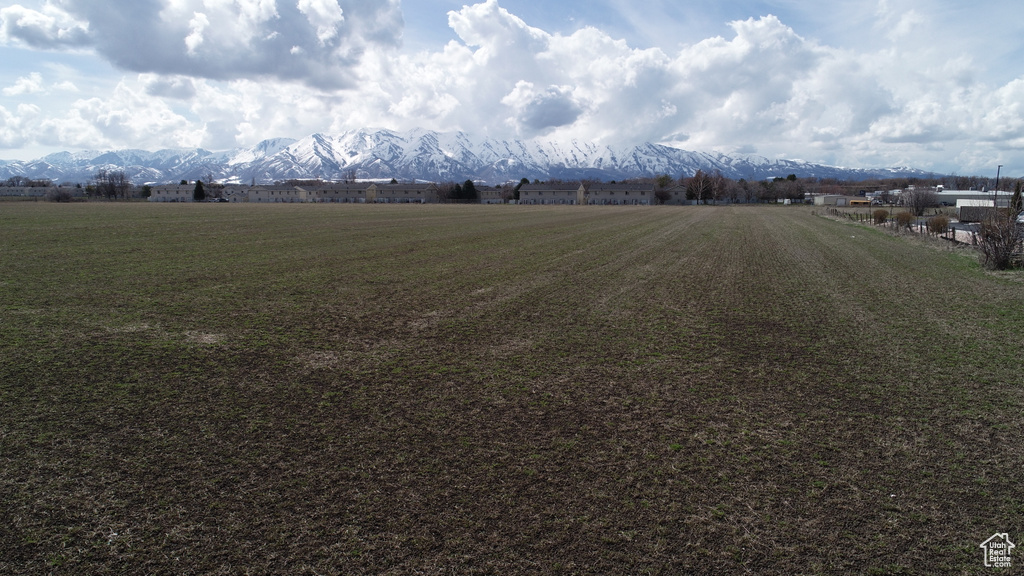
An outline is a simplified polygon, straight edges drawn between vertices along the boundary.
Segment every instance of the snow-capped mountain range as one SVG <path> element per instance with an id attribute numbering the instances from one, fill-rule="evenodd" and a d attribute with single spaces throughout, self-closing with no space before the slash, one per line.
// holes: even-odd
<path id="1" fill-rule="evenodd" d="M 730 178 L 751 180 L 787 176 L 831 178 L 851 180 L 932 175 L 912 168 L 867 169 L 842 168 L 787 160 L 771 160 L 758 156 L 729 156 L 718 153 L 694 152 L 657 144 L 617 147 L 580 141 L 556 142 L 536 139 L 524 141 L 477 138 L 463 132 L 359 130 L 333 135 L 317 133 L 298 140 L 284 138 L 266 140 L 253 147 L 216 152 L 199 149 L 166 149 L 153 152 L 141 150 L 62 152 L 31 161 L 0 161 L 0 180 L 18 175 L 35 179 L 48 178 L 55 182 L 87 182 L 101 170 L 124 170 L 136 185 L 170 183 L 212 176 L 218 181 L 245 183 L 267 183 L 289 179 L 343 180 L 347 178 L 434 181 L 474 181 L 491 184 L 528 179 L 591 179 L 608 181 L 668 174 L 673 177 L 692 175 L 696 170 L 717 171 Z"/>

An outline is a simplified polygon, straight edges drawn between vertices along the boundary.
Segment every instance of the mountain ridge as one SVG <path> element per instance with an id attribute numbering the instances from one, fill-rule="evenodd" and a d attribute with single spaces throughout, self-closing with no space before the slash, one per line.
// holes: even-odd
<path id="1" fill-rule="evenodd" d="M 211 152 L 201 148 L 171 148 L 152 151 L 133 149 L 101 151 L 59 152 L 29 161 L 0 161 L 0 178 L 23 176 L 34 179 L 47 178 L 55 182 L 86 182 L 101 170 L 124 170 L 136 184 L 158 184 L 212 177 L 219 181 L 241 183 L 268 183 L 280 180 L 318 178 L 337 181 L 350 178 L 437 181 L 474 181 L 491 184 L 528 179 L 591 179 L 609 181 L 669 174 L 673 177 L 693 174 L 696 170 L 717 171 L 730 178 L 754 180 L 786 176 L 832 178 L 843 180 L 903 177 L 927 177 L 935 174 L 907 167 L 880 168 L 846 168 L 789 160 L 774 160 L 754 155 L 729 156 L 721 153 L 690 151 L 655 143 L 619 147 L 578 140 L 555 141 L 482 138 L 463 132 L 441 132 L 419 129 L 402 132 L 383 129 L 360 129 L 337 134 L 315 133 L 300 139 L 270 138 L 251 147 Z"/>

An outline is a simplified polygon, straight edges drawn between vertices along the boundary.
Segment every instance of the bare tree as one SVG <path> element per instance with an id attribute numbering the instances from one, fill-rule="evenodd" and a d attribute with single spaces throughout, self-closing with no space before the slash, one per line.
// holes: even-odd
<path id="1" fill-rule="evenodd" d="M 500 194 L 502 201 L 506 203 L 514 199 L 515 191 L 512 186 L 507 185 L 504 185 L 496 187 L 501 190 L 501 194 Z"/>
<path id="2" fill-rule="evenodd" d="M 922 216 L 927 208 L 938 206 L 938 199 L 934 189 L 922 187 L 923 188 L 911 187 L 903 191 L 901 195 L 901 202 L 904 207 L 916 216 Z"/>
<path id="3" fill-rule="evenodd" d="M 744 202 L 749 203 L 753 203 L 757 198 L 757 186 L 752 184 L 745 179 L 741 178 L 737 183 L 741 191 Z"/>
<path id="4" fill-rule="evenodd" d="M 727 200 L 731 203 L 736 203 L 740 202 L 743 190 L 739 182 L 725 177 L 724 182 L 724 189 L 723 198 Z"/>
<path id="5" fill-rule="evenodd" d="M 218 200 L 224 197 L 224 193 L 226 186 L 223 182 L 216 182 L 212 173 L 208 171 L 205 178 L 204 191 L 207 199 L 216 199 Z"/>
<path id="6" fill-rule="evenodd" d="M 977 176 L 959 176 L 954 174 L 949 177 L 943 179 L 943 182 L 946 186 L 956 190 L 977 190 L 983 187 L 988 180 Z"/>
<path id="7" fill-rule="evenodd" d="M 115 199 L 119 198 L 126 199 L 130 197 L 132 189 L 132 183 L 124 171 L 109 171 L 105 169 L 101 169 L 94 177 L 94 186 L 97 193 L 101 196 L 108 199 Z"/>
<path id="8" fill-rule="evenodd" d="M 710 176 L 711 182 L 711 198 L 715 203 L 725 197 L 727 184 L 726 179 L 719 170 L 717 170 Z"/>
<path id="9" fill-rule="evenodd" d="M 33 179 L 19 175 L 15 175 L 0 184 L 0 186 L 15 187 L 52 187 L 53 185 L 52 181 L 46 178 L 38 179 Z"/>
<path id="10" fill-rule="evenodd" d="M 461 193 L 461 186 L 453 181 L 449 181 L 437 184 L 438 195 L 438 199 L 443 202 L 456 199 Z"/>
<path id="11" fill-rule="evenodd" d="M 714 183 L 712 177 L 701 170 L 697 170 L 693 177 L 689 178 L 685 183 L 686 189 L 686 197 L 690 200 L 696 200 L 700 203 L 707 203 L 708 199 L 712 198 Z"/>
<path id="12" fill-rule="evenodd" d="M 838 180 L 833 178 L 826 178 L 824 179 L 820 179 L 816 184 L 816 189 L 812 190 L 814 193 L 822 195 L 843 195 L 844 191 Z"/>
<path id="13" fill-rule="evenodd" d="M 803 200 L 806 194 L 804 183 L 794 174 L 790 174 L 785 178 L 775 178 L 774 181 L 777 197 L 792 200 Z"/>

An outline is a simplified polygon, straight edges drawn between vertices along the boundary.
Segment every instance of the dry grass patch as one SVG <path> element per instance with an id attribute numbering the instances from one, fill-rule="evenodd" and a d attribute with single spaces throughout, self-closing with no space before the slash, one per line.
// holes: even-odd
<path id="1" fill-rule="evenodd" d="M 184 335 L 187 342 L 193 343 L 210 345 L 222 343 L 225 339 L 227 337 L 223 334 L 208 333 L 199 331 L 186 331 Z"/>
<path id="2" fill-rule="evenodd" d="M 300 360 L 305 367 L 315 370 L 322 369 L 329 369 L 338 366 L 340 359 L 337 354 L 333 352 L 317 351 L 300 357 Z"/>

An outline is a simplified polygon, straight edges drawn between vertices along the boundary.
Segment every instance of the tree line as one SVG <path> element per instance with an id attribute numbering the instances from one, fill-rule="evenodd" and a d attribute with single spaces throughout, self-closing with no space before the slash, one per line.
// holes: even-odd
<path id="1" fill-rule="evenodd" d="M 907 189 L 913 186 L 916 190 L 933 189 L 940 185 L 948 189 L 967 190 L 995 189 L 994 180 L 984 177 L 951 175 L 932 178 L 914 178 L 867 179 L 856 181 L 840 180 L 835 178 L 797 177 L 794 173 L 787 176 L 761 180 L 733 179 L 725 176 L 719 171 L 698 170 L 692 175 L 675 178 L 665 174 L 650 178 L 635 178 L 619 182 L 651 186 L 658 203 L 668 202 L 674 192 L 683 189 L 687 199 L 701 204 L 775 202 L 782 200 L 801 201 L 812 195 L 827 194 L 855 196 L 880 190 L 883 202 L 891 202 L 890 191 Z M 149 186 L 136 187 L 124 170 L 99 170 L 83 189 L 87 197 L 110 199 L 147 198 L 152 190 Z M 468 180 L 461 183 L 450 181 L 437 184 L 441 201 L 471 202 L 479 199 L 478 183 Z M 215 183 L 211 173 L 204 179 L 196 179 L 195 200 L 216 197 L 223 186 Z M 9 187 L 53 187 L 51 180 L 12 176 L 0 184 Z M 502 197 L 507 200 L 518 200 L 520 187 L 531 182 L 528 178 L 522 178 L 517 184 L 507 183 L 494 187 L 504 190 Z M 1011 192 L 1021 179 L 1005 178 L 998 182 L 999 190 Z M 545 181 L 534 179 L 533 184 L 565 184 L 564 180 L 553 178 Z M 311 185 L 322 181 L 318 179 L 286 181 L 298 185 Z M 587 186 L 601 181 L 584 179 L 577 181 Z M 347 174 L 345 182 L 354 181 L 354 174 Z M 928 200 L 927 192 L 920 192 L 926 204 Z M 186 180 L 181 180 L 182 186 L 190 183 Z"/>
<path id="2" fill-rule="evenodd" d="M 738 203 L 777 202 L 781 200 L 802 201 L 810 196 L 823 195 L 863 196 L 868 193 L 880 192 L 880 199 L 885 203 L 896 201 L 892 191 L 903 191 L 907 198 L 913 198 L 913 208 L 919 214 L 924 212 L 922 206 L 930 207 L 937 204 L 934 191 L 938 185 L 948 189 L 967 190 L 979 190 L 994 187 L 994 183 L 987 178 L 950 176 L 935 178 L 915 178 L 867 179 L 856 181 L 841 180 L 834 178 L 798 177 L 794 174 L 783 177 L 751 181 L 742 178 L 735 180 L 724 176 L 719 171 L 709 172 L 698 170 L 691 176 L 682 176 L 676 180 L 666 174 L 653 178 L 640 178 L 625 181 L 653 186 L 656 199 L 661 203 L 667 202 L 671 196 L 671 191 L 680 188 L 685 189 L 686 199 L 703 204 L 721 202 Z M 999 190 L 1012 191 L 1023 180 L 1006 178 L 999 182 Z"/>
<path id="3" fill-rule="evenodd" d="M 1 182 L 0 181 L 0 186 L 5 187 L 24 187 L 28 188 L 41 187 L 52 187 L 54 183 L 49 179 L 32 179 L 22 176 L 13 176 Z"/>

